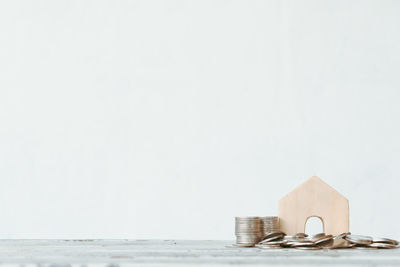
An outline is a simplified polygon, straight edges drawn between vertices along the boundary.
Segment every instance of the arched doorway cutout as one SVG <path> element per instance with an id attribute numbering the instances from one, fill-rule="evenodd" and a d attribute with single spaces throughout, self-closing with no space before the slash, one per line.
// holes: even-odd
<path id="1" fill-rule="evenodd" d="M 325 231 L 324 222 L 322 218 L 318 216 L 311 216 L 307 218 L 307 219 L 304 226 L 304 233 L 308 234 L 309 235 L 314 235 L 318 233 L 324 233 Z"/>

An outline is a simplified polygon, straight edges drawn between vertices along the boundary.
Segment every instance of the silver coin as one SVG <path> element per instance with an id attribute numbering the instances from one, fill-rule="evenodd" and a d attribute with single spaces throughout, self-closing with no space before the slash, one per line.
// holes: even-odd
<path id="1" fill-rule="evenodd" d="M 351 249 L 355 247 L 356 245 L 349 242 L 349 243 L 346 244 L 340 247 L 332 248 L 335 249 Z"/>
<path id="2" fill-rule="evenodd" d="M 341 234 L 336 236 L 335 238 L 344 238 L 348 235 L 352 235 L 351 234 L 350 232 L 345 232 L 347 233 L 343 233 Z"/>
<path id="3" fill-rule="evenodd" d="M 252 226 L 256 226 L 261 228 L 262 227 L 262 223 L 261 223 L 257 221 L 241 221 L 239 222 L 235 222 L 235 226 L 240 227 L 245 227 L 250 225 Z"/>
<path id="4" fill-rule="evenodd" d="M 317 240 L 321 238 L 326 236 L 326 234 L 324 233 L 320 233 L 316 234 L 312 236 L 311 236 L 310 240 Z"/>
<path id="5" fill-rule="evenodd" d="M 260 228 L 244 228 L 240 229 L 235 229 L 235 233 L 239 233 L 243 232 L 245 233 L 250 232 L 250 233 L 254 232 L 262 234 L 262 232 Z"/>
<path id="6" fill-rule="evenodd" d="M 236 243 L 245 244 L 254 243 L 258 243 L 259 241 L 259 239 L 249 238 L 244 238 L 240 237 L 236 239 Z"/>
<path id="7" fill-rule="evenodd" d="M 397 246 L 392 244 L 384 243 L 374 243 L 367 245 L 371 248 L 386 249 L 390 249 L 397 248 Z"/>
<path id="8" fill-rule="evenodd" d="M 356 245 L 349 242 L 345 244 L 344 244 L 341 246 L 333 246 L 327 248 L 331 249 L 351 249 L 355 247 Z"/>
<path id="9" fill-rule="evenodd" d="M 263 236 L 258 233 L 253 234 L 251 233 L 243 233 L 241 234 L 236 234 L 236 237 L 241 238 L 258 238 L 262 239 L 260 238 Z"/>
<path id="10" fill-rule="evenodd" d="M 308 237 L 308 235 L 304 233 L 297 233 L 292 236 L 299 238 L 304 238 Z"/>
<path id="11" fill-rule="evenodd" d="M 305 237 L 299 237 L 295 236 L 291 235 L 293 236 L 284 236 L 284 239 L 288 241 L 307 241 L 307 238 Z"/>
<path id="12" fill-rule="evenodd" d="M 353 247 L 353 249 L 362 250 L 370 250 L 377 249 L 377 248 L 366 246 L 361 246 L 357 245 Z"/>
<path id="13" fill-rule="evenodd" d="M 315 246 L 315 243 L 311 241 L 289 241 L 284 244 L 285 246 L 294 247 L 303 247 L 307 246 L 307 247 L 311 246 Z"/>
<path id="14" fill-rule="evenodd" d="M 321 245 L 328 242 L 333 240 L 333 236 L 331 235 L 327 235 L 317 240 L 314 240 L 314 243 L 317 245 Z"/>
<path id="15" fill-rule="evenodd" d="M 373 243 L 382 243 L 396 245 L 396 246 L 400 244 L 399 243 L 397 240 L 386 238 L 373 238 Z"/>
<path id="16" fill-rule="evenodd" d="M 237 240 L 238 243 L 242 243 L 257 242 L 257 243 L 262 239 L 258 237 L 246 236 L 237 236 L 236 240 Z"/>
<path id="17" fill-rule="evenodd" d="M 263 234 L 261 232 L 257 231 L 241 231 L 239 232 L 235 232 L 235 234 L 236 236 L 241 235 L 247 235 L 258 236 L 263 237 Z"/>
<path id="18" fill-rule="evenodd" d="M 284 233 L 280 232 L 272 232 L 274 233 L 269 233 L 264 237 L 262 241 L 263 243 L 277 240 L 282 239 L 284 237 Z"/>
<path id="19" fill-rule="evenodd" d="M 306 247 L 302 246 L 304 247 L 295 247 L 295 249 L 304 250 L 318 250 L 322 249 L 322 247 L 316 246 L 304 246 Z"/>
<path id="20" fill-rule="evenodd" d="M 264 236 L 264 232 L 262 226 L 262 220 L 258 217 L 255 216 L 251 217 L 235 217 L 235 226 L 236 244 L 241 247 L 249 247 L 253 246 L 259 242 L 262 238 Z"/>
<path id="21" fill-rule="evenodd" d="M 269 238 L 275 236 L 279 236 L 284 235 L 284 233 L 279 231 L 275 232 L 270 232 L 265 235 L 265 238 Z"/>
<path id="22" fill-rule="evenodd" d="M 373 240 L 372 237 L 368 236 L 354 235 L 348 235 L 344 238 L 347 240 L 352 243 L 360 245 L 366 245 L 371 244 Z"/>
<path id="23" fill-rule="evenodd" d="M 260 240 L 260 238 L 244 237 L 237 237 L 236 240 L 237 243 L 258 243 Z"/>
<path id="24" fill-rule="evenodd" d="M 336 237 L 331 241 L 333 241 L 332 244 L 330 244 L 329 248 L 332 249 L 340 249 L 351 248 L 355 246 L 355 244 L 353 244 L 343 238 L 337 237 Z"/>
<path id="25" fill-rule="evenodd" d="M 255 241 L 236 241 L 237 246 L 238 245 L 249 246 L 253 246 L 258 243 L 257 240 Z"/>
<path id="26" fill-rule="evenodd" d="M 262 222 L 259 220 L 237 220 L 236 219 L 235 224 L 239 226 L 250 225 L 256 225 L 262 227 Z"/>
<path id="27" fill-rule="evenodd" d="M 276 241 L 281 239 L 284 237 L 281 235 L 276 235 L 278 236 L 274 236 L 267 238 L 266 238 L 260 242 L 264 243 L 267 243 L 272 241 Z"/>
<path id="28" fill-rule="evenodd" d="M 235 243 L 237 244 L 232 244 L 232 246 L 237 247 L 254 247 L 254 244 L 239 244 Z"/>
<path id="29" fill-rule="evenodd" d="M 282 249 L 282 247 L 278 245 L 256 245 L 257 248 L 266 249 Z"/>
<path id="30" fill-rule="evenodd" d="M 274 232 L 279 231 L 280 226 L 279 223 L 279 218 L 277 217 L 262 217 L 260 218 L 263 224 L 263 229 L 265 233 L 270 232 Z"/>
<path id="31" fill-rule="evenodd" d="M 279 245 L 286 244 L 287 241 L 281 240 L 277 241 L 275 241 L 265 242 L 262 241 L 258 244 L 263 245 Z"/>
<path id="32" fill-rule="evenodd" d="M 235 228 L 239 228 L 237 229 L 243 228 L 247 229 L 248 228 L 255 228 L 259 229 L 263 228 L 261 226 L 261 224 L 255 223 L 236 223 L 235 226 Z"/>
<path id="33" fill-rule="evenodd" d="M 303 233 L 299 233 L 289 236 L 285 236 L 286 241 L 287 240 L 300 241 L 307 240 L 305 239 L 309 236 L 307 234 Z"/>

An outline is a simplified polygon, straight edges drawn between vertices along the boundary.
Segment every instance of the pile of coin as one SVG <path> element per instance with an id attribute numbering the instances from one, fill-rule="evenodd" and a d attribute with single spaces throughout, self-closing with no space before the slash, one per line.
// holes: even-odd
<path id="1" fill-rule="evenodd" d="M 269 216 L 267 217 L 260 217 L 262 221 L 263 225 L 263 228 L 264 236 L 272 232 L 279 232 L 280 230 L 279 218 L 276 216 Z"/>
<path id="2" fill-rule="evenodd" d="M 255 244 L 256 247 L 264 249 L 273 249 L 292 248 L 304 250 L 336 249 L 390 249 L 399 247 L 399 242 L 395 240 L 387 238 L 374 238 L 367 236 L 353 235 L 350 233 L 344 233 L 338 236 L 328 235 L 324 233 L 320 233 L 309 237 L 307 234 L 301 233 L 289 236 L 279 231 L 277 232 L 272 232 L 265 236 L 259 243 Z"/>
<path id="3" fill-rule="evenodd" d="M 264 249 L 273 249 L 292 248 L 304 250 L 335 249 L 390 249 L 399 247 L 399 242 L 395 240 L 387 238 L 374 238 L 367 236 L 353 235 L 350 233 L 345 233 L 335 236 L 329 234 L 321 233 L 310 236 L 304 233 L 299 233 L 292 235 L 287 235 L 279 230 L 279 217 L 269 216 L 271 217 L 235 217 L 235 224 L 236 246 L 243 247 L 256 247 Z"/>
<path id="4" fill-rule="evenodd" d="M 251 247 L 260 242 L 264 237 L 262 221 L 260 217 L 235 217 L 235 225 L 236 245 L 244 247 Z"/>

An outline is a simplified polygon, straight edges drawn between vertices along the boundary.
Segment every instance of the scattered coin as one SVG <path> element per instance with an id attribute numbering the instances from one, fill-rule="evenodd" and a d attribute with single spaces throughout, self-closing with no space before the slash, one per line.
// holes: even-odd
<path id="1" fill-rule="evenodd" d="M 293 235 L 291 236 L 284 236 L 284 239 L 288 241 L 302 241 L 306 240 L 306 237 L 302 236 Z"/>
<path id="2" fill-rule="evenodd" d="M 347 240 L 352 243 L 359 245 L 366 245 L 371 244 L 373 240 L 372 237 L 367 236 L 355 235 L 348 235 L 344 238 Z"/>
<path id="3" fill-rule="evenodd" d="M 349 232 L 345 233 L 343 233 L 339 235 L 338 235 L 334 238 L 344 238 L 348 235 L 351 235 L 351 233 Z"/>
<path id="4" fill-rule="evenodd" d="M 232 244 L 232 247 L 241 247 L 245 248 L 249 247 L 253 247 L 254 245 L 240 244 Z"/>
<path id="5" fill-rule="evenodd" d="M 304 250 L 318 250 L 322 249 L 322 247 L 316 246 L 312 247 L 310 246 L 307 246 L 303 247 L 295 247 L 295 249 Z"/>
<path id="6" fill-rule="evenodd" d="M 288 241 L 288 242 L 284 244 L 290 247 L 303 247 L 307 246 L 307 247 L 311 246 L 315 246 L 315 243 L 311 241 Z"/>
<path id="7" fill-rule="evenodd" d="M 271 232 L 267 233 L 264 237 L 264 239 L 276 236 L 282 236 L 286 235 L 284 233 L 280 231 L 275 231 L 277 232 Z"/>
<path id="8" fill-rule="evenodd" d="M 324 244 L 326 245 L 328 243 L 332 243 L 333 237 L 332 235 L 326 235 L 320 238 L 321 239 L 314 240 L 314 243 L 317 245 L 324 245 Z"/>
<path id="9" fill-rule="evenodd" d="M 399 242 L 396 240 L 391 239 L 387 238 L 374 238 L 373 241 L 373 243 L 379 243 L 392 244 L 397 246 L 398 244 L 399 246 Z"/>
<path id="10" fill-rule="evenodd" d="M 376 247 L 362 246 L 357 245 L 353 247 L 353 249 L 362 250 L 368 250 L 377 249 Z"/>
<path id="11" fill-rule="evenodd" d="M 396 248 L 397 246 L 392 244 L 386 243 L 371 243 L 373 244 L 369 244 L 368 247 L 371 248 L 387 249 L 389 249 Z"/>
<path id="12" fill-rule="evenodd" d="M 261 242 L 261 243 L 265 243 L 278 240 L 282 239 L 284 237 L 284 233 L 280 232 L 275 232 L 277 233 L 269 233 Z"/>
<path id="13" fill-rule="evenodd" d="M 355 244 L 353 244 L 348 241 L 344 239 L 342 235 L 338 235 L 340 236 L 336 236 L 333 240 L 333 243 L 331 244 L 329 248 L 332 249 L 340 249 L 351 248 L 355 246 Z"/>
<path id="14" fill-rule="evenodd" d="M 308 235 L 304 233 L 296 233 L 296 234 L 292 236 L 295 238 L 299 238 L 299 239 L 308 237 Z"/>
<path id="15" fill-rule="evenodd" d="M 324 233 L 319 233 L 314 235 L 309 239 L 313 240 L 317 240 L 327 235 Z"/>
<path id="16" fill-rule="evenodd" d="M 274 241 L 263 243 L 261 242 L 257 244 L 259 245 L 283 245 L 287 243 L 288 242 L 284 240 L 280 240 L 278 241 Z"/>
<path id="17" fill-rule="evenodd" d="M 283 248 L 279 245 L 256 245 L 257 248 L 264 249 L 281 249 Z"/>

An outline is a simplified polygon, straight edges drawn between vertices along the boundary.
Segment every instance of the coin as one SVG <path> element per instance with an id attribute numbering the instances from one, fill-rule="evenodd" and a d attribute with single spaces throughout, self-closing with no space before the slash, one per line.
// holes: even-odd
<path id="1" fill-rule="evenodd" d="M 299 233 L 289 236 L 284 236 L 285 240 L 292 241 L 302 241 L 306 240 L 306 239 L 308 235 L 303 233 Z"/>
<path id="2" fill-rule="evenodd" d="M 343 235 L 338 235 L 340 236 L 336 236 L 333 240 L 333 243 L 328 247 L 331 249 L 338 249 L 351 248 L 355 246 L 355 244 L 353 244 L 346 240 L 342 237 L 341 236 Z"/>
<path id="3" fill-rule="evenodd" d="M 245 247 L 250 247 L 256 244 L 261 240 L 264 235 L 262 227 L 262 220 L 258 217 L 235 217 L 235 226 L 236 244 Z"/>
<path id="4" fill-rule="evenodd" d="M 295 249 L 304 250 L 318 250 L 322 249 L 322 247 L 316 246 L 311 247 L 313 246 L 304 246 L 306 247 L 302 246 L 304 247 L 295 247 Z"/>
<path id="5" fill-rule="evenodd" d="M 244 244 L 248 244 L 252 243 L 255 244 L 259 242 L 260 242 L 260 237 L 258 236 L 246 236 L 238 235 L 240 236 L 236 236 L 236 243 Z"/>
<path id="6" fill-rule="evenodd" d="M 279 232 L 275 233 L 271 233 L 264 238 L 264 239 L 260 242 L 265 243 L 281 239 L 285 236 L 284 235 L 282 232 Z"/>
<path id="7" fill-rule="evenodd" d="M 268 238 L 276 236 L 282 236 L 286 235 L 282 232 L 278 231 L 276 232 L 270 232 L 265 235 L 265 238 Z"/>
<path id="8" fill-rule="evenodd" d="M 353 249 L 362 250 L 368 250 L 377 249 L 377 248 L 366 246 L 361 246 L 357 245 L 353 247 Z"/>
<path id="9" fill-rule="evenodd" d="M 317 234 L 316 234 L 310 237 L 312 238 L 309 239 L 313 240 L 317 240 L 327 235 L 324 233 L 319 233 Z"/>
<path id="10" fill-rule="evenodd" d="M 265 217 L 260 217 L 261 220 L 263 225 L 262 227 L 264 232 L 264 235 L 266 235 L 271 232 L 278 232 L 280 229 L 280 225 L 279 218 L 275 216 L 269 216 Z"/>
<path id="11" fill-rule="evenodd" d="M 266 249 L 281 249 L 283 248 L 279 245 L 256 245 L 257 248 Z"/>
<path id="12" fill-rule="evenodd" d="M 371 244 L 373 240 L 372 237 L 368 236 L 354 235 L 348 235 L 344 238 L 347 240 L 352 243 L 359 245 L 366 245 Z"/>
<path id="13" fill-rule="evenodd" d="M 296 238 L 304 238 L 308 237 L 308 235 L 304 233 L 297 233 L 294 235 L 292 235 Z"/>
<path id="14" fill-rule="evenodd" d="M 293 247 L 314 246 L 315 246 L 315 243 L 311 241 L 289 241 L 285 243 L 286 246 Z"/>
<path id="15" fill-rule="evenodd" d="M 265 245 L 263 244 L 268 245 L 280 245 L 288 243 L 286 242 L 288 241 L 280 240 L 278 241 L 262 242 L 261 242 L 258 244 Z"/>
<path id="16" fill-rule="evenodd" d="M 247 244 L 232 244 L 233 247 L 252 247 L 255 245 Z"/>
<path id="17" fill-rule="evenodd" d="M 398 244 L 399 246 L 399 242 L 396 240 L 391 239 L 387 238 L 373 238 L 373 243 L 379 243 L 392 244 L 397 246 Z"/>
<path id="18" fill-rule="evenodd" d="M 349 232 L 345 233 L 343 233 L 339 235 L 338 235 L 334 238 L 344 238 L 348 235 L 351 235 L 351 233 Z"/>
<path id="19" fill-rule="evenodd" d="M 353 235 L 349 232 L 340 234 L 336 236 L 329 234 L 321 233 L 315 234 L 309 237 L 304 233 L 299 233 L 287 235 L 279 230 L 279 218 L 275 216 L 263 217 L 255 217 L 235 217 L 235 226 L 236 244 L 229 246 L 245 248 L 255 246 L 261 249 L 274 249 L 293 248 L 303 250 L 336 249 L 358 249 L 360 250 L 387 249 L 399 248 L 399 241 L 387 238 L 373 238 L 369 236 Z"/>
<path id="20" fill-rule="evenodd" d="M 325 245 L 323 244 L 327 245 L 328 243 L 332 243 L 333 237 L 332 235 L 326 235 L 326 236 L 319 238 L 321 239 L 315 240 L 314 239 L 314 243 L 317 245 Z"/>
<path id="21" fill-rule="evenodd" d="M 305 241 L 308 240 L 304 237 L 287 236 L 286 236 L 284 236 L 284 239 L 288 241 Z"/>
<path id="22" fill-rule="evenodd" d="M 390 249 L 397 248 L 397 246 L 392 244 L 384 243 L 371 243 L 373 244 L 369 244 L 368 247 L 373 248 L 386 249 Z"/>

